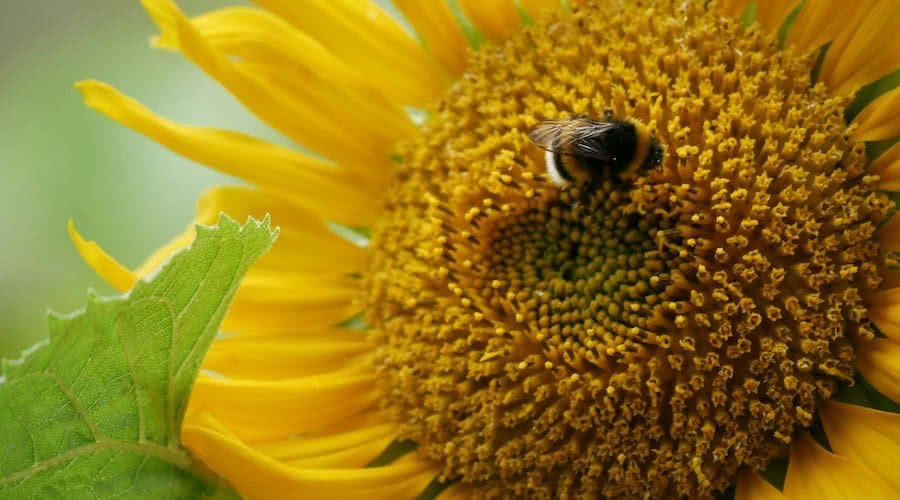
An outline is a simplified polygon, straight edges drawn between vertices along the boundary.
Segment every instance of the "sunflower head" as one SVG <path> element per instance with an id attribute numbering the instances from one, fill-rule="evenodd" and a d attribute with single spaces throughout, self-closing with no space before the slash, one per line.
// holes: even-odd
<path id="1" fill-rule="evenodd" d="M 223 210 L 237 217 L 270 213 L 282 230 L 278 244 L 247 276 L 223 324 L 234 335 L 214 342 L 205 366 L 223 376 L 200 376 L 194 388 L 183 438 L 194 453 L 250 497 L 275 496 L 408 498 L 454 483 L 442 498 L 709 498 L 736 485 L 738 498 L 778 498 L 782 493 L 757 475 L 777 458 L 791 457 L 783 491 L 791 498 L 889 497 L 900 485 L 892 458 L 900 454 L 900 415 L 873 410 L 876 401 L 900 400 L 900 291 L 895 262 L 900 245 L 900 223 L 884 190 L 900 189 L 900 146 L 892 144 L 900 134 L 900 88 L 866 101 L 898 80 L 900 11 L 894 0 L 822 1 L 735 0 L 571 1 L 564 11 L 556 0 L 459 0 L 456 4 L 487 40 L 477 52 L 468 51 L 456 13 L 442 0 L 393 0 L 426 43 L 422 46 L 376 5 L 352 0 L 257 1 L 261 9 L 230 8 L 189 20 L 170 0 L 143 0 L 162 30 L 156 44 L 181 51 L 224 85 L 264 121 L 331 162 L 238 133 L 174 124 L 100 83 L 81 85 L 90 105 L 177 151 L 256 185 L 215 189 L 203 197 L 196 219 L 207 223 Z M 660 159 L 626 176 L 599 167 L 585 182 L 558 183 L 546 154 L 529 139 L 546 121 L 611 117 L 641 124 L 660 146 Z M 194 238 L 189 230 L 134 273 L 79 237 L 75 244 L 107 280 L 124 290 Z M 392 441 L 416 443 L 417 450 L 391 462 Z M 346 238 L 348 227 L 366 227 L 371 238 Z M 410 108 L 426 109 L 424 124 L 411 118 Z M 530 14 L 522 28 L 519 6 Z"/>
<path id="2" fill-rule="evenodd" d="M 814 60 L 779 48 L 776 37 L 722 16 L 697 2 L 579 2 L 571 15 L 548 15 L 501 46 L 481 50 L 466 75 L 440 103 L 420 137 L 404 145 L 386 202 L 387 211 L 373 233 L 374 256 L 367 283 L 367 317 L 377 328 L 377 360 L 387 401 L 410 436 L 444 465 L 445 475 L 486 484 L 497 496 L 704 496 L 729 485 L 742 465 L 760 469 L 785 450 L 796 430 L 812 425 L 817 403 L 831 397 L 840 381 L 853 381 L 854 341 L 874 337 L 862 298 L 880 285 L 879 247 L 872 237 L 892 204 L 872 187 L 879 178 L 866 174 L 864 146 L 852 140 L 843 118 L 848 98 L 830 96 L 824 84 L 810 81 Z M 527 133 L 543 121 L 579 115 L 602 116 L 606 110 L 647 123 L 666 151 L 661 165 L 629 183 L 613 178 L 561 190 L 548 180 L 543 153 L 528 142 Z"/>

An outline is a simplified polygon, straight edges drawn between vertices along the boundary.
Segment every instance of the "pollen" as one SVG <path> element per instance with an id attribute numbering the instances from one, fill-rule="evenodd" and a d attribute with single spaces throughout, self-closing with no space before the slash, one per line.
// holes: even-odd
<path id="1" fill-rule="evenodd" d="M 814 59 L 780 48 L 775 37 L 721 16 L 704 1 L 575 2 L 572 13 L 546 16 L 502 46 L 485 46 L 438 106 L 417 139 L 402 145 L 382 218 L 371 233 L 374 253 L 365 281 L 367 319 L 373 326 L 382 398 L 409 438 L 444 468 L 444 477 L 476 485 L 486 497 L 708 498 L 732 484 L 740 466 L 761 469 L 785 450 L 797 431 L 812 425 L 817 406 L 853 375 L 854 344 L 874 336 L 863 298 L 881 284 L 880 249 L 872 236 L 892 205 L 873 188 L 878 178 L 866 174 L 864 146 L 851 141 L 843 117 L 848 98 L 830 96 L 824 85 L 810 80 Z M 613 179 L 560 189 L 548 178 L 542 152 L 529 142 L 527 133 L 545 120 L 582 115 L 601 117 L 606 110 L 645 122 L 666 152 L 661 165 L 628 182 Z"/>

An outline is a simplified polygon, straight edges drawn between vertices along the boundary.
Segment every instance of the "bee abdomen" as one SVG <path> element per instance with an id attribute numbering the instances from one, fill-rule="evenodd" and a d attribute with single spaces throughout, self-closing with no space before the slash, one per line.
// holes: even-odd
<path id="1" fill-rule="evenodd" d="M 558 151 L 545 151 L 545 161 L 548 175 L 553 183 L 561 187 L 565 187 L 572 183 L 573 178 L 567 167 L 562 154 Z"/>

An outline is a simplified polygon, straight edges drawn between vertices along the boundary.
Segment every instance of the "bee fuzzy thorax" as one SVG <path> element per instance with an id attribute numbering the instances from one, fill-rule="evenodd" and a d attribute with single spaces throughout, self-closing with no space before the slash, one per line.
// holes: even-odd
<path id="1" fill-rule="evenodd" d="M 650 159 L 651 142 L 654 142 L 646 125 L 637 120 L 630 119 L 626 121 L 633 126 L 636 141 L 636 145 L 634 151 L 633 157 L 626 168 L 624 172 L 634 172 L 643 167 L 648 166 L 644 164 Z"/>
<path id="2" fill-rule="evenodd" d="M 545 150 L 545 162 L 549 181 L 563 189 L 573 183 L 585 183 L 601 178 L 617 178 L 621 180 L 631 180 L 640 172 L 649 170 L 659 164 L 662 158 L 662 149 L 653 137 L 646 125 L 632 118 L 617 119 L 611 112 L 607 112 L 603 122 L 584 117 L 577 117 L 569 120 L 549 121 L 542 123 L 528 135 L 533 143 Z"/>

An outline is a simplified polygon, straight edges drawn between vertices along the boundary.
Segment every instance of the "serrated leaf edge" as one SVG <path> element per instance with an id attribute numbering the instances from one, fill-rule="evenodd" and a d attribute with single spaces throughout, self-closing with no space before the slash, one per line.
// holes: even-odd
<path id="1" fill-rule="evenodd" d="M 173 426 L 169 444 L 165 446 L 148 441 L 141 440 L 134 442 L 112 439 L 99 434 L 92 420 L 66 387 L 57 380 L 55 374 L 44 371 L 26 374 L 12 381 L 7 378 L 7 366 L 21 366 L 30 356 L 49 345 L 60 322 L 74 319 L 89 312 L 96 304 L 128 301 L 135 290 L 149 284 L 177 257 L 189 251 L 200 238 L 218 237 L 223 243 L 231 239 L 236 239 L 247 231 L 265 230 L 267 242 L 260 247 L 244 254 L 238 267 L 244 271 L 235 275 L 241 280 L 246 271 L 248 258 L 252 261 L 257 259 L 272 247 L 280 232 L 279 228 L 271 229 L 271 218 L 268 214 L 260 220 L 250 216 L 243 226 L 224 213 L 220 213 L 217 225 L 196 224 L 197 237 L 190 245 L 169 257 L 152 273 L 142 279 L 127 293 L 106 297 L 101 296 L 93 289 L 88 290 L 87 304 L 83 307 L 68 313 L 49 311 L 47 317 L 50 336 L 21 351 L 20 356 L 14 359 L 0 358 L 0 384 L 16 383 L 38 375 L 48 376 L 60 390 L 91 431 L 93 442 L 66 451 L 60 454 L 33 464 L 29 467 L 0 478 L 0 486 L 23 480 L 43 470 L 99 450 L 108 449 L 150 456 L 184 470 L 189 470 L 200 476 L 209 476 L 203 470 L 196 467 L 190 455 L 177 441 L 178 424 Z M 221 301 L 219 308 L 228 307 L 237 291 L 237 285 Z M 176 372 L 167 380 L 168 390 L 173 391 L 173 379 L 184 367 L 187 361 L 183 361 Z M 171 420 L 175 412 L 167 411 Z M 164 298 L 150 295 L 146 298 Z"/>

